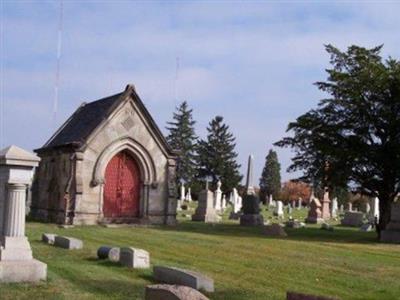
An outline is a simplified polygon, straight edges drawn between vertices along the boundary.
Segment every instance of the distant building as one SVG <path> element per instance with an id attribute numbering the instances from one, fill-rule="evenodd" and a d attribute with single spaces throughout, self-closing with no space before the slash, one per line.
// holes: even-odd
<path id="1" fill-rule="evenodd" d="M 131 84 L 124 92 L 86 104 L 82 104 L 41 149 L 34 150 L 42 158 L 35 177 L 32 192 L 31 214 L 35 219 L 65 224 L 126 223 L 173 224 L 176 218 L 175 173 L 175 155 Z"/>

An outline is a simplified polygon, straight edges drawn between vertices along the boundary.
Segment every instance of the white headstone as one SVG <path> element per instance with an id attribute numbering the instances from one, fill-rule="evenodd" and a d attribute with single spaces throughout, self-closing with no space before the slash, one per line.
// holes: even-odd
<path id="1" fill-rule="evenodd" d="M 302 208 L 302 200 L 301 196 L 298 200 L 297 207 L 298 210 Z"/>
<path id="2" fill-rule="evenodd" d="M 279 217 L 283 217 L 284 216 L 283 205 L 282 201 L 276 201 L 276 205 L 275 209 L 274 214 Z"/>
<path id="3" fill-rule="evenodd" d="M 273 206 L 273 197 L 271 193 L 268 198 L 268 206 Z"/>
<path id="4" fill-rule="evenodd" d="M 192 201 L 191 192 L 191 188 L 189 187 L 187 191 L 186 198 L 185 200 L 188 202 L 191 202 Z"/>
<path id="5" fill-rule="evenodd" d="M 332 200 L 331 207 L 331 216 L 332 218 L 336 218 L 337 216 L 338 206 L 338 202 L 336 197 Z"/>
<path id="6" fill-rule="evenodd" d="M 218 211 L 221 211 L 222 209 L 222 196 L 221 185 L 222 185 L 221 181 L 218 181 L 217 186 L 217 188 L 215 192 L 214 193 L 214 209 Z"/>
<path id="7" fill-rule="evenodd" d="M 181 184 L 180 195 L 180 200 L 182 203 L 185 199 L 185 187 L 183 183 Z"/>
<path id="8" fill-rule="evenodd" d="M 238 213 L 241 209 L 241 200 L 236 188 L 234 188 L 232 193 L 231 193 L 233 200 L 233 211 L 234 213 Z"/>
<path id="9" fill-rule="evenodd" d="M 222 210 L 225 210 L 226 208 L 226 196 L 225 193 L 222 197 L 222 202 L 221 207 L 222 205 Z"/>

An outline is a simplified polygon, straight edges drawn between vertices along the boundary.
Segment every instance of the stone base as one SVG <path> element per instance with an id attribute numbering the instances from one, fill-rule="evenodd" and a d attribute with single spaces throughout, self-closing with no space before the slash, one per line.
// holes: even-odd
<path id="1" fill-rule="evenodd" d="M 240 217 L 240 225 L 243 226 L 257 226 L 264 225 L 263 216 L 259 214 L 245 214 Z"/>
<path id="2" fill-rule="evenodd" d="M 30 260 L 10 261 L 0 261 L 0 283 L 6 283 L 29 282 L 38 282 L 41 280 L 47 280 L 47 265 L 44 263 L 34 259 Z"/>
<path id="3" fill-rule="evenodd" d="M 29 260 L 33 259 L 32 254 L 31 248 L 29 243 L 27 237 L 2 237 L 2 244 L 3 246 L 0 250 L 0 261 L 10 261 Z"/>
<path id="4" fill-rule="evenodd" d="M 380 242 L 392 243 L 399 243 L 400 245 L 400 231 L 389 230 L 385 230 L 381 232 Z"/>

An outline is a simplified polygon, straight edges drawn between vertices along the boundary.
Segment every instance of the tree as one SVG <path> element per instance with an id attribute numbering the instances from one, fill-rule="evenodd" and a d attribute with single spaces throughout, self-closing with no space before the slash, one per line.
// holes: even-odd
<path id="1" fill-rule="evenodd" d="M 280 164 L 278 160 L 277 153 L 271 149 L 266 157 L 265 163 L 260 180 L 260 198 L 264 203 L 266 198 L 271 195 L 276 199 L 279 195 L 281 187 Z"/>
<path id="2" fill-rule="evenodd" d="M 324 185 L 329 187 L 349 185 L 354 190 L 371 197 L 380 197 L 380 219 L 377 227 L 378 237 L 381 230 L 385 229 L 390 219 L 391 205 L 400 189 L 400 62 L 392 58 L 383 61 L 380 55 L 381 46 L 370 49 L 354 46 L 349 47 L 346 52 L 342 52 L 329 44 L 326 49 L 330 55 L 332 68 L 327 70 L 328 76 L 327 80 L 315 83 L 320 90 L 329 94 L 329 98 L 321 100 L 317 108 L 311 110 L 298 118 L 288 126 L 288 131 L 292 132 L 293 136 L 287 137 L 276 143 L 278 146 L 295 148 L 295 155 L 289 170 L 304 170 L 304 178 L 320 181 Z"/>
<path id="3" fill-rule="evenodd" d="M 194 128 L 195 121 L 193 120 L 192 113 L 193 110 L 188 108 L 188 104 L 185 100 L 180 106 L 176 108 L 176 111 L 173 115 L 173 121 L 167 123 L 169 132 L 167 139 L 172 148 L 178 152 L 176 176 L 177 186 L 182 182 L 189 184 L 193 182 L 194 177 L 196 173 L 195 152 L 195 147 L 197 139 Z"/>
<path id="4" fill-rule="evenodd" d="M 280 193 L 280 199 L 286 202 L 288 202 L 297 201 L 300 197 L 304 202 L 308 202 L 309 198 L 310 198 L 311 192 L 310 186 L 306 183 L 299 181 L 288 181 L 283 184 L 283 185 L 282 189 Z"/>
<path id="5" fill-rule="evenodd" d="M 238 155 L 235 151 L 235 139 L 232 133 L 229 132 L 229 127 L 223 121 L 223 117 L 217 115 L 209 124 L 207 128 L 208 134 L 206 140 L 200 140 L 198 144 L 198 155 L 197 159 L 198 163 L 198 177 L 204 179 L 207 177 L 211 177 L 214 186 L 220 179 L 222 183 L 222 189 L 230 191 L 238 185 L 242 178 L 239 172 L 240 165 L 236 161 Z"/>

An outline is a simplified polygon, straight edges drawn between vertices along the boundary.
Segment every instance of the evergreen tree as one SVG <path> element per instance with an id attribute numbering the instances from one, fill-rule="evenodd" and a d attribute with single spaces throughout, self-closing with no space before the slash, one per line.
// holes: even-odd
<path id="1" fill-rule="evenodd" d="M 240 182 L 242 178 L 239 172 L 240 165 L 235 161 L 238 155 L 235 151 L 235 139 L 232 133 L 229 132 L 229 127 L 223 121 L 223 117 L 217 115 L 209 124 L 207 128 L 208 134 L 206 140 L 199 141 L 198 150 L 198 174 L 199 178 L 204 179 L 211 176 L 213 185 L 215 185 L 219 179 L 222 183 L 222 190 L 229 191 L 236 187 Z"/>
<path id="2" fill-rule="evenodd" d="M 195 121 L 193 120 L 192 113 L 193 110 L 188 108 L 188 104 L 185 100 L 180 106 L 176 108 L 176 111 L 173 115 L 173 121 L 167 123 L 168 125 L 169 135 L 167 136 L 167 140 L 172 148 L 177 151 L 178 155 L 177 160 L 177 166 L 176 175 L 177 187 L 182 182 L 190 184 L 192 183 L 196 172 L 195 155 L 195 147 L 197 139 L 194 128 Z"/>
<path id="3" fill-rule="evenodd" d="M 281 190 L 280 164 L 278 160 L 277 153 L 271 149 L 266 157 L 265 166 L 264 166 L 260 180 L 260 197 L 263 202 L 265 202 L 266 198 L 271 195 L 275 198 L 277 198 Z"/>

